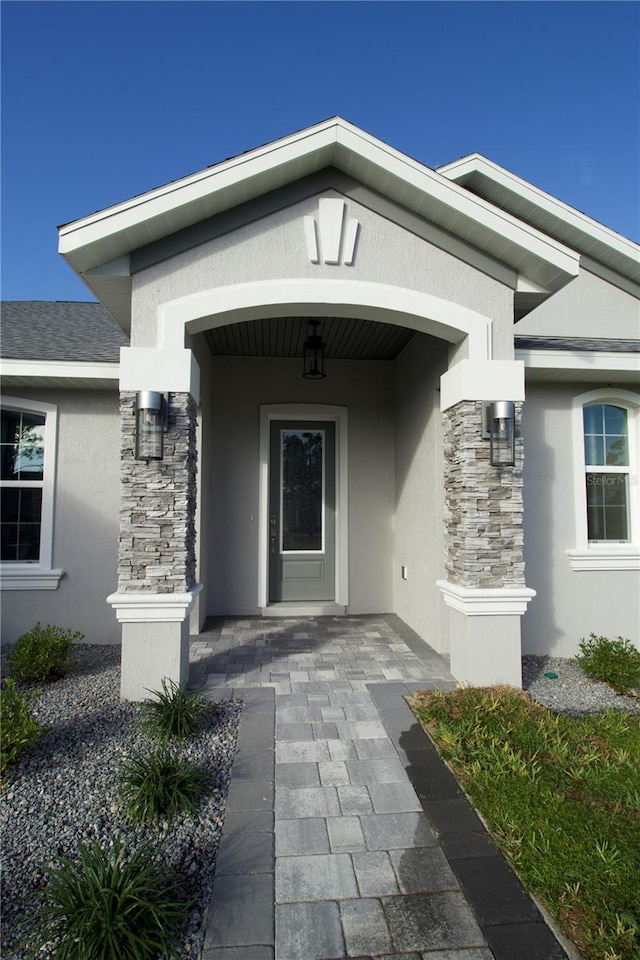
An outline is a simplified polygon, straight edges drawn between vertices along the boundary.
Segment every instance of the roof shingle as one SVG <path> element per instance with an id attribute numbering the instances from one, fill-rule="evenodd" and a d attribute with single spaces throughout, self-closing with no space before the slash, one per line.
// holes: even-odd
<path id="1" fill-rule="evenodd" d="M 120 347 L 129 345 L 128 337 L 102 305 L 96 302 L 32 301 L 4 301 L 0 307 L 1 357 L 8 359 L 33 360 L 52 360 L 98 362 L 118 362 Z"/>

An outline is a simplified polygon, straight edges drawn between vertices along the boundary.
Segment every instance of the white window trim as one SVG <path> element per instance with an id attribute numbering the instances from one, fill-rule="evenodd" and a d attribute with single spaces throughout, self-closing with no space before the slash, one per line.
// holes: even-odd
<path id="1" fill-rule="evenodd" d="M 640 456 L 640 395 L 631 391 L 608 387 L 586 392 L 574 398 L 572 416 L 573 451 L 574 457 L 574 494 L 576 525 L 576 547 L 566 550 L 571 568 L 576 571 L 640 570 L 640 479 L 636 465 Z M 586 498 L 583 407 L 593 403 L 609 403 L 624 407 L 628 412 L 629 468 L 629 510 L 630 542 L 588 542 Z"/>
<path id="2" fill-rule="evenodd" d="M 41 527 L 40 552 L 39 562 L 15 562 L 7 561 L 0 563 L 0 590 L 53 590 L 57 588 L 65 570 L 52 568 L 53 548 L 53 532 L 57 431 L 57 405 L 32 400 L 5 396 L 2 400 L 2 408 L 45 415 Z"/>

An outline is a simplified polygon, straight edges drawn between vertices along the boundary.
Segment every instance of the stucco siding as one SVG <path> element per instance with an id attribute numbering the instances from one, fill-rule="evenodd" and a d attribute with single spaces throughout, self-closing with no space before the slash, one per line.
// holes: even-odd
<path id="1" fill-rule="evenodd" d="M 520 321 L 514 329 L 517 336 L 549 336 L 587 338 L 638 339 L 640 335 L 640 300 L 583 268 L 578 277 Z"/>
<path id="2" fill-rule="evenodd" d="M 429 337 L 417 335 L 395 362 L 395 483 L 396 487 L 395 538 L 396 545 L 393 569 L 395 612 L 424 639 L 440 652 L 446 652 L 448 646 L 445 626 L 444 605 L 435 581 L 444 575 L 444 538 L 442 460 L 442 420 L 439 405 L 439 377 L 447 368 L 446 344 Z M 406 579 L 402 578 L 402 567 L 406 567 Z"/>
<path id="3" fill-rule="evenodd" d="M 208 614 L 255 614 L 258 610 L 259 494 L 260 404 L 330 404 L 348 407 L 349 567 L 349 612 L 390 612 L 393 607 L 392 573 L 394 496 L 393 369 L 392 363 L 327 361 L 327 380 L 316 382 L 302 380 L 299 360 L 264 360 L 245 358 L 214 358 L 211 363 L 210 401 L 208 409 L 203 409 L 203 444 L 211 454 L 210 475 L 203 481 L 202 500 L 209 514 L 208 526 L 202 529 L 203 547 L 208 555 Z"/>
<path id="4" fill-rule="evenodd" d="M 56 404 L 58 409 L 58 431 L 53 548 L 53 567 L 66 570 L 56 590 L 32 591 L 2 590 L 2 640 L 10 643 L 37 622 L 55 624 L 83 631 L 89 643 L 117 643 L 121 634 L 113 612 L 105 598 L 116 589 L 119 518 L 120 424 L 117 393 L 71 390 L 40 390 L 12 388 L 12 396 Z"/>
<path id="5" fill-rule="evenodd" d="M 285 278 L 318 279 L 345 279 L 380 283 L 420 291 L 474 310 L 494 320 L 494 351 L 497 358 L 510 359 L 513 355 L 512 329 L 513 313 L 513 292 L 510 288 L 351 199 L 347 200 L 346 218 L 358 220 L 360 224 L 354 265 L 346 266 L 310 263 L 304 232 L 304 216 L 318 217 L 318 197 L 314 196 L 270 215 L 244 225 L 229 233 L 140 271 L 133 276 L 132 346 L 155 346 L 158 305 L 201 291 L 238 283 Z M 322 196 L 340 196 L 335 190 L 327 190 Z"/>
<path id="6" fill-rule="evenodd" d="M 625 636 L 640 645 L 640 592 L 638 570 L 598 571 L 578 571 L 572 569 L 566 551 L 576 547 L 575 471 L 573 459 L 572 408 L 574 398 L 592 388 L 591 384 L 561 385 L 528 384 L 523 419 L 524 449 L 524 543 L 527 585 L 538 591 L 522 621 L 523 653 L 571 656 L 577 653 L 579 640 L 592 632 L 610 637 Z"/>

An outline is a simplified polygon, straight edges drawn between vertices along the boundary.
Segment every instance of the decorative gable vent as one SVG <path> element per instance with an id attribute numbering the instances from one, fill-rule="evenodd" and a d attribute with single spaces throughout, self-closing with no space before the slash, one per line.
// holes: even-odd
<path id="1" fill-rule="evenodd" d="M 311 215 L 304 218 L 305 233 L 309 258 L 312 263 L 339 264 L 352 265 L 355 257 L 355 249 L 359 226 L 359 220 L 349 219 L 345 222 L 346 203 L 342 200 L 325 198 L 319 200 L 319 214 L 317 222 Z"/>

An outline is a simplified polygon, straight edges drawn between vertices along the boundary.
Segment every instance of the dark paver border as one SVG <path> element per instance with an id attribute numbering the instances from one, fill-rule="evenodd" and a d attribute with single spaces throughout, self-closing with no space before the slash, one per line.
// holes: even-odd
<path id="1" fill-rule="evenodd" d="M 496 845 L 430 739 L 413 715 L 404 698 L 426 687 L 424 683 L 399 682 L 367 683 L 367 688 L 404 763 L 407 774 L 419 798 L 426 816 L 471 908 L 496 960 L 561 960 L 568 960 L 568 955 L 546 922 L 538 907 Z"/>
<path id="2" fill-rule="evenodd" d="M 273 960 L 275 951 L 275 920 L 274 913 L 275 891 L 275 690 L 271 687 L 219 687 L 208 690 L 210 695 L 221 699 L 236 697 L 244 701 L 218 856 L 222 871 L 216 871 L 206 923 L 202 960 Z"/>

